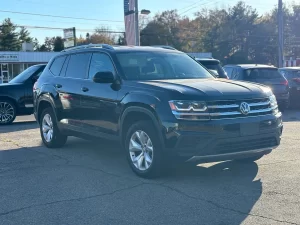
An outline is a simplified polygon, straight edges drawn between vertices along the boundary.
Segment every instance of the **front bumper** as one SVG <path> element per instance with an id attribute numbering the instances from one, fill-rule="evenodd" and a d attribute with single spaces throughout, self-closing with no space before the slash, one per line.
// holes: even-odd
<path id="1" fill-rule="evenodd" d="M 276 115 L 269 115 L 253 117 L 232 119 L 214 120 L 205 122 L 195 121 L 179 121 L 176 123 L 164 123 L 165 135 L 165 148 L 168 153 L 177 155 L 186 159 L 201 161 L 206 162 L 228 160 L 238 158 L 242 158 L 254 156 L 258 154 L 266 154 L 279 145 L 283 127 L 282 124 L 281 112 Z"/>

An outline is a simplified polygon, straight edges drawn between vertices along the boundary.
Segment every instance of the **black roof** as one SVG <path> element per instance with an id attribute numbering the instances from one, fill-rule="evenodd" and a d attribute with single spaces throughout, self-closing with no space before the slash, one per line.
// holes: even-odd
<path id="1" fill-rule="evenodd" d="M 174 53 L 174 51 L 179 53 L 180 51 L 175 50 L 173 49 L 162 47 L 157 47 L 159 46 L 154 47 L 148 46 L 122 46 L 103 44 L 91 44 L 87 45 L 83 45 L 70 48 L 66 49 L 61 52 L 64 52 L 83 51 L 87 49 L 99 49 L 111 52 L 126 52 L 130 51 L 139 52 L 143 52 L 147 51 L 152 52 L 170 52 Z"/>

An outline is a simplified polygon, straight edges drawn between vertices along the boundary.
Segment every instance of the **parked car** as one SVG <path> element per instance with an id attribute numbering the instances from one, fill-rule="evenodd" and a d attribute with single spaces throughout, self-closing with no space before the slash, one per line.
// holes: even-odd
<path id="1" fill-rule="evenodd" d="M 280 68 L 279 70 L 282 75 L 288 80 L 290 89 L 290 105 L 291 107 L 295 106 L 299 106 L 300 104 L 300 67 L 288 67 L 284 68 Z"/>
<path id="2" fill-rule="evenodd" d="M 238 65 L 227 65 L 223 67 L 227 74 L 230 80 L 237 80 L 257 83 L 265 85 L 271 88 L 273 92 L 276 97 L 280 110 L 283 111 L 289 106 L 289 84 L 287 80 L 284 76 L 280 74 L 277 68 L 273 66 L 254 64 L 242 64 Z"/>
<path id="3" fill-rule="evenodd" d="M 223 78 L 228 79 L 228 75 L 227 77 L 226 73 L 222 67 L 220 61 L 216 59 L 210 58 L 196 58 L 194 59 L 198 62 L 213 73 L 213 75 L 214 75 L 219 78 Z"/>
<path id="4" fill-rule="evenodd" d="M 35 116 L 39 124 L 42 141 L 49 148 L 62 147 L 66 142 L 68 136 L 105 138 L 119 142 L 124 148 L 130 166 L 138 176 L 149 177 L 160 175 L 165 165 L 171 164 L 173 158 L 195 162 L 207 162 L 227 160 L 241 160 L 254 161 L 269 153 L 280 144 L 280 138 L 282 131 L 282 125 L 281 114 L 278 110 L 276 99 L 269 88 L 256 84 L 246 83 L 221 79 L 216 79 L 198 63 L 186 54 L 181 52 L 162 48 L 148 47 L 113 47 L 105 44 L 81 46 L 69 49 L 62 52 L 50 61 L 34 87 L 34 104 Z"/>
<path id="5" fill-rule="evenodd" d="M 4 84 L 0 84 L 0 125 L 5 125 L 10 124 L 14 121 L 16 116 L 23 115 L 28 115 L 33 114 L 33 85 L 36 81 L 39 76 L 42 72 L 46 65 L 37 65 L 29 67 L 10 81 Z"/>

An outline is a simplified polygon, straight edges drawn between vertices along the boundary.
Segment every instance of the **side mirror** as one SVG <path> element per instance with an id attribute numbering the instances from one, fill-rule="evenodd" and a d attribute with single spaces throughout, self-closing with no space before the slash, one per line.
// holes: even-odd
<path id="1" fill-rule="evenodd" d="M 93 78 L 93 81 L 96 83 L 114 83 L 115 79 L 113 73 L 111 72 L 97 72 Z"/>

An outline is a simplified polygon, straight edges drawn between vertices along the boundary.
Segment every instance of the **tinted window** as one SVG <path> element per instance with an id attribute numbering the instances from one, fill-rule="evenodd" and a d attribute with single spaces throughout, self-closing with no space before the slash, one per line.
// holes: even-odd
<path id="1" fill-rule="evenodd" d="M 226 77 L 224 71 L 224 69 L 223 69 L 218 61 L 214 61 L 202 60 L 204 61 L 199 60 L 198 62 L 199 62 L 208 69 L 211 70 L 217 71 L 215 72 L 220 76 L 218 77 L 224 78 Z"/>
<path id="2" fill-rule="evenodd" d="M 82 79 L 86 77 L 87 70 L 89 62 L 90 56 L 92 54 L 88 53 L 80 53 L 82 54 L 78 54 L 70 55 L 70 57 L 66 73 L 66 77 L 79 78 L 81 78 Z"/>
<path id="3" fill-rule="evenodd" d="M 231 79 L 237 80 L 239 77 L 239 70 L 240 69 L 237 68 L 233 69 L 231 76 Z"/>
<path id="4" fill-rule="evenodd" d="M 289 71 L 281 71 L 281 75 L 282 73 L 287 79 L 300 78 L 300 70 L 291 70 Z"/>
<path id="5" fill-rule="evenodd" d="M 262 68 L 260 69 L 248 69 L 244 71 L 244 79 L 247 80 L 252 81 L 250 80 L 265 79 L 273 79 L 282 78 L 282 76 L 277 69 L 271 69 L 265 68 L 267 69 Z"/>
<path id="6" fill-rule="evenodd" d="M 232 67 L 224 67 L 225 72 L 226 70 L 227 75 L 229 78 L 230 80 L 231 78 L 231 77 L 233 69 Z"/>
<path id="7" fill-rule="evenodd" d="M 61 57 L 55 58 L 50 68 L 50 71 L 54 74 L 52 75 L 59 76 L 61 70 L 65 61 L 66 57 L 67 56 L 63 56 Z"/>
<path id="8" fill-rule="evenodd" d="M 184 79 L 207 78 L 214 78 L 211 74 L 198 63 L 187 55 L 180 53 L 149 52 L 128 52 L 124 53 L 118 53 L 117 56 L 122 69 L 127 79 L 132 80 L 149 80 L 172 79 Z"/>
<path id="9" fill-rule="evenodd" d="M 110 72 L 115 73 L 114 67 L 112 62 L 109 56 L 105 54 L 99 53 L 94 53 L 91 60 L 89 72 L 89 78 L 93 78 L 96 73 L 99 72 Z"/>
<path id="10" fill-rule="evenodd" d="M 9 83 L 23 83 L 28 79 L 34 75 L 35 75 L 39 76 L 45 67 L 46 66 L 33 66 L 31 67 L 30 67 L 25 70 L 20 74 L 10 81 Z"/>

